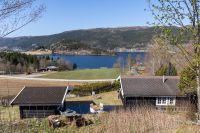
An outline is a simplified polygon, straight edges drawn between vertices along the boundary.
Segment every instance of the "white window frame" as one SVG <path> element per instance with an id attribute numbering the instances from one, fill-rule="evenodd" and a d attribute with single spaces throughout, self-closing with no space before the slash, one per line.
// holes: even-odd
<path id="1" fill-rule="evenodd" d="M 162 103 L 162 99 L 160 97 L 158 98 L 157 98 L 156 102 L 157 104 L 161 104 Z"/>
<path id="2" fill-rule="evenodd" d="M 156 100 L 156 105 L 161 106 L 175 106 L 176 101 L 176 97 L 162 96 L 164 97 L 157 97 Z M 164 103 L 164 101 L 165 101 L 165 102 Z"/>

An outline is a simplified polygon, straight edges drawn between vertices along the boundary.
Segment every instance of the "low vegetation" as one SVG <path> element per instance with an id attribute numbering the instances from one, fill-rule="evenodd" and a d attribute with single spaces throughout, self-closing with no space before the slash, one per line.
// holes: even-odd
<path id="1" fill-rule="evenodd" d="M 52 129 L 54 128 L 49 127 L 47 119 L 26 119 L 22 120 L 18 119 L 12 119 L 12 114 L 7 120 L 0 120 L 0 132 L 41 132 L 58 133 L 62 132 L 77 133 L 112 133 L 110 132 L 119 133 L 130 133 L 145 132 L 162 133 L 175 132 L 179 133 L 194 132 L 198 132 L 200 129 L 200 127 L 188 122 L 191 118 L 187 116 L 188 112 L 176 113 L 178 112 L 162 112 L 149 107 L 139 107 L 132 110 L 126 110 L 120 109 L 122 110 L 115 111 L 108 113 L 104 113 L 96 115 L 84 115 L 83 117 L 87 120 L 91 121 L 90 125 L 86 125 L 81 127 L 76 127 L 75 123 L 70 125 L 58 128 Z M 8 115 L 11 110 L 17 110 L 17 108 L 9 107 L 9 111 L 6 109 Z M 4 111 L 5 109 L 0 108 Z M 7 107 L 2 107 L 5 108 Z"/>
<path id="2" fill-rule="evenodd" d="M 176 115 L 165 112 L 162 112 L 149 107 L 138 107 L 138 108 L 131 110 L 121 110 L 112 112 L 104 115 L 99 118 L 100 123 L 101 127 L 96 127 L 92 129 L 86 129 L 85 133 L 86 132 L 92 132 L 101 133 L 99 132 L 109 133 L 113 132 L 118 133 L 134 133 L 147 132 L 162 133 L 175 132 L 180 129 L 182 128 L 180 127 L 187 125 L 185 121 L 189 120 L 186 114 L 177 113 Z M 189 132 L 194 132 L 199 130 L 196 128 L 193 129 Z M 183 133 L 186 130 L 182 130 Z"/>
<path id="3" fill-rule="evenodd" d="M 40 77 L 43 78 L 60 79 L 75 79 L 80 80 L 97 79 L 113 79 L 117 78 L 120 74 L 119 69 L 112 69 L 102 68 L 100 69 L 86 69 L 71 71 L 66 71 L 53 73 L 42 76 Z"/>
<path id="4" fill-rule="evenodd" d="M 120 82 L 116 81 L 114 83 L 108 82 L 104 82 L 90 83 L 89 85 L 89 83 L 82 85 L 78 85 L 74 86 L 74 88 L 72 92 L 72 93 L 76 95 L 83 96 L 91 95 L 93 91 L 94 92 L 97 94 L 105 92 L 115 91 L 119 89 L 120 87 Z"/>

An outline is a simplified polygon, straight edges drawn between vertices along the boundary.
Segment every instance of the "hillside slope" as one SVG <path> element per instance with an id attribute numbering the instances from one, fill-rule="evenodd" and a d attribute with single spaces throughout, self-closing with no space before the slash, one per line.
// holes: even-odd
<path id="1" fill-rule="evenodd" d="M 145 47 L 146 45 L 150 40 L 154 34 L 154 29 L 151 27 L 124 27 L 122 28 L 100 28 L 96 29 L 80 30 L 69 31 L 57 34 L 52 35 L 40 36 L 36 36 L 9 38 L 1 38 L 0 41 L 0 45 L 1 47 L 5 46 L 10 48 L 17 47 L 25 49 L 29 49 L 39 45 L 40 46 L 48 46 L 59 41 L 63 39 L 70 40 L 76 40 L 88 45 L 91 47 L 95 48 L 108 49 L 112 49 L 118 47 L 128 47 L 126 48 L 133 47 Z"/>
<path id="2" fill-rule="evenodd" d="M 113 49 L 117 47 L 136 48 L 143 48 L 147 46 L 147 45 L 155 34 L 154 29 L 153 27 L 146 27 L 143 26 L 139 27 L 132 27 L 112 28 L 101 28 L 93 29 L 81 30 L 67 31 L 62 33 L 50 35 L 42 36 L 29 36 L 25 37 L 7 38 L 1 38 L 0 41 L 0 47 L 7 46 L 5 47 L 11 48 L 15 47 L 25 49 L 29 49 L 33 48 L 37 46 L 45 46 L 49 47 L 51 44 L 56 43 L 64 39 L 67 40 L 72 40 L 79 41 L 84 44 L 88 45 L 90 48 L 109 49 Z"/>

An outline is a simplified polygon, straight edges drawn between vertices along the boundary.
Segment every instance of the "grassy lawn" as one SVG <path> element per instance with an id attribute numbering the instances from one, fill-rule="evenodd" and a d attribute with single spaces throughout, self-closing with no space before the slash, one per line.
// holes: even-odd
<path id="1" fill-rule="evenodd" d="M 3 121 L 15 120 L 19 120 L 20 119 L 19 112 L 19 107 L 17 106 L 10 107 L 12 106 L 8 107 L 4 107 L 0 106 L 0 120 Z"/>
<path id="2" fill-rule="evenodd" d="M 59 79 L 81 79 L 85 80 L 90 79 L 113 79 L 118 77 L 119 75 L 119 69 L 114 69 L 114 68 L 112 69 L 103 68 L 99 69 L 87 69 L 71 71 L 66 71 L 53 73 L 41 76 L 40 77 L 40 78 L 44 78 Z"/>
<path id="3" fill-rule="evenodd" d="M 97 104 L 101 102 L 102 103 L 105 105 L 122 105 L 122 103 L 120 99 L 118 99 L 118 93 L 116 91 L 113 91 L 109 92 L 97 94 L 96 96 L 88 96 L 80 97 L 66 98 L 66 101 L 84 101 L 93 100 L 96 104 L 97 102 Z M 99 99 L 96 97 L 100 96 L 101 98 Z"/>

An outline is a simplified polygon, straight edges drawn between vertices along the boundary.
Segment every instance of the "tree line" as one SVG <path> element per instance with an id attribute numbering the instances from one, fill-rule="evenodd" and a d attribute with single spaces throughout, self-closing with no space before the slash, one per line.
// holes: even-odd
<path id="1" fill-rule="evenodd" d="M 0 73 L 3 74 L 13 74 L 28 73 L 37 72 L 39 69 L 48 67 L 49 66 L 55 66 L 59 67 L 59 70 L 72 70 L 78 67 L 74 64 L 69 62 L 67 62 L 61 59 L 50 59 L 50 57 L 49 56 L 45 56 L 27 55 L 22 53 L 14 52 L 9 53 L 7 52 L 0 52 Z"/>

